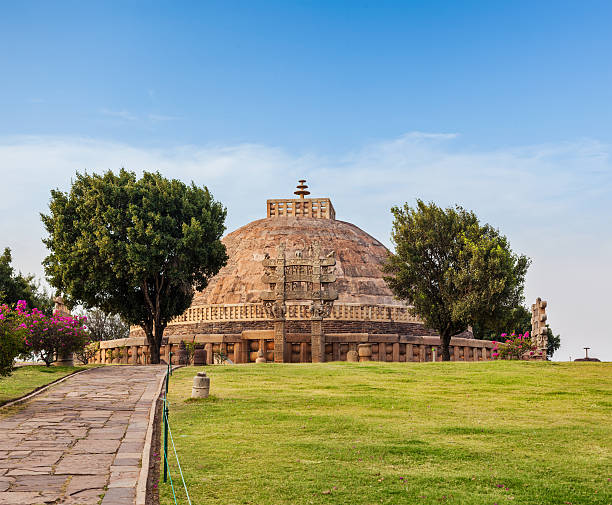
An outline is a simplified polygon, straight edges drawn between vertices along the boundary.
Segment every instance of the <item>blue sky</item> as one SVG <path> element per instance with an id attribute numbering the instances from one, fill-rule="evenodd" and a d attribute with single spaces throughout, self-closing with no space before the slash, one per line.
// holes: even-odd
<path id="1" fill-rule="evenodd" d="M 589 136 L 608 142 L 612 140 L 612 71 L 610 65 L 612 4 L 608 2 L 357 2 L 26 2 L 3 2 L 0 19 L 3 70 L 0 133 L 57 133 L 107 137 L 143 143 L 257 142 L 287 147 L 296 152 L 313 149 L 335 152 L 373 140 L 390 138 L 409 131 L 460 131 L 464 144 L 495 147 Z"/>
<path id="2" fill-rule="evenodd" d="M 75 170 L 146 169 L 207 185 L 229 208 L 229 230 L 263 215 L 265 198 L 289 195 L 298 177 L 308 178 L 314 195 L 332 197 L 339 218 L 352 221 L 389 245 L 390 206 L 419 197 L 444 205 L 463 204 L 507 234 L 515 250 L 534 258 L 527 282 L 528 302 L 538 296 L 549 299 L 550 321 L 565 343 L 558 358 L 578 357 L 584 344 L 593 347 L 592 354 L 612 359 L 612 341 L 606 317 L 612 298 L 605 286 L 612 282 L 608 259 L 612 250 L 612 64 L 612 2 L 381 2 L 132 2 L 23 2 L 0 3 L 0 176 L 0 230 L 20 269 L 40 274 L 44 251 L 38 213 L 45 210 L 51 186 L 67 187 Z"/>

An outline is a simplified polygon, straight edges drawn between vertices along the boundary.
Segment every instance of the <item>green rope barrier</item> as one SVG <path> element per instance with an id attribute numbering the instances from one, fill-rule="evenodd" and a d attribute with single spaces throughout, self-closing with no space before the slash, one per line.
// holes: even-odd
<path id="1" fill-rule="evenodd" d="M 168 428 L 172 445 L 180 474 L 182 481 L 186 494 L 189 505 L 192 505 L 191 502 L 188 492 L 184 477 L 182 471 L 175 445 L 173 439 L 172 433 L 169 425 L 168 423 Z"/>
<path id="2" fill-rule="evenodd" d="M 170 439 L 177 463 L 182 482 L 189 505 L 192 505 L 180 463 L 170 427 L 168 418 L 169 410 L 169 402 L 167 397 L 169 381 L 169 377 L 171 374 L 171 368 L 169 364 L 166 376 L 166 388 L 163 400 L 163 413 L 164 435 L 163 447 L 164 455 L 164 472 L 163 481 L 166 482 L 168 477 L 169 477 L 175 505 L 178 505 L 175 489 L 174 488 L 169 466 L 168 453 L 168 434 L 170 435 Z"/>
<path id="3" fill-rule="evenodd" d="M 176 496 L 175 490 L 173 485 L 173 481 L 171 475 L 169 467 L 169 465 L 167 465 L 166 469 L 169 477 L 175 505 L 178 505 L 178 502 Z M 166 461 L 168 460 L 167 455 L 166 448 L 164 448 L 164 456 Z"/>

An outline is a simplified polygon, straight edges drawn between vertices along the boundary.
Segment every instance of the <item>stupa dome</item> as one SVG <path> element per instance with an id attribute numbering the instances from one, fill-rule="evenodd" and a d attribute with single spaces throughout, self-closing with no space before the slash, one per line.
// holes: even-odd
<path id="1" fill-rule="evenodd" d="M 324 252 L 334 251 L 336 259 L 335 274 L 337 278 L 334 286 L 339 295 L 336 303 L 403 306 L 395 298 L 383 279 L 380 267 L 388 252 L 380 242 L 353 224 L 333 219 L 292 216 L 280 216 L 254 221 L 230 233 L 223 239 L 229 259 L 227 264 L 211 281 L 206 289 L 195 296 L 194 304 L 236 304 L 260 302 L 260 295 L 267 287 L 262 280 L 263 271 L 262 261 L 266 254 L 274 256 L 279 245 L 284 245 L 288 251 L 303 250 L 318 242 Z"/>
<path id="2" fill-rule="evenodd" d="M 270 329 L 273 323 L 264 310 L 262 295 L 269 287 L 264 282 L 264 260 L 268 257 L 275 257 L 280 246 L 289 254 L 316 246 L 325 254 L 333 254 L 335 259 L 333 288 L 338 295 L 329 318 L 324 323 L 327 330 L 377 332 L 407 332 L 407 327 L 400 328 L 393 324 L 411 323 L 411 333 L 425 331 L 419 321 L 409 313 L 405 304 L 395 299 L 383 278 L 381 267 L 389 252 L 379 241 L 351 223 L 338 220 L 330 198 L 304 198 L 311 193 L 302 179 L 295 194 L 298 198 L 267 200 L 266 218 L 254 221 L 230 233 L 222 239 L 228 253 L 228 262 L 209 283 L 205 290 L 196 293 L 191 307 L 181 316 L 172 321 L 167 330 L 171 333 L 185 332 L 206 333 L 228 332 L 235 334 L 254 329 Z M 292 321 L 309 320 L 308 300 L 287 302 L 287 319 Z M 339 320 L 361 322 L 341 325 L 331 323 Z M 299 325 L 292 324 L 295 330 L 300 331 Z M 395 323 L 383 325 L 377 323 Z"/>

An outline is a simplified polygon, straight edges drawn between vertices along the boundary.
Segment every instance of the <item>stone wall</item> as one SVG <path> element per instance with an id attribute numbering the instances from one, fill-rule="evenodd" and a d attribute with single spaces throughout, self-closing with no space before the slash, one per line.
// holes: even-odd
<path id="1" fill-rule="evenodd" d="M 427 335 L 414 336 L 395 333 L 341 332 L 343 333 L 325 332 L 325 361 L 346 361 L 348 351 L 357 349 L 358 344 L 371 344 L 372 361 L 401 362 L 417 362 L 432 361 L 432 347 L 436 350 L 437 361 L 441 361 L 441 350 L 439 337 Z M 205 344 L 208 362 L 212 365 L 214 353 L 221 352 L 235 363 L 254 363 L 261 345 L 267 361 L 274 362 L 274 348 L 273 329 L 252 329 L 236 333 L 206 333 L 170 335 L 164 338 L 160 357 L 166 362 L 169 352 L 173 352 L 173 363 L 181 341 Z M 132 337 L 128 338 L 100 342 L 100 350 L 91 363 L 149 364 L 148 348 L 145 337 Z M 493 359 L 491 355 L 494 344 L 490 341 L 456 337 L 452 337 L 450 353 L 452 361 L 487 361 Z M 311 337 L 310 333 L 288 330 L 287 335 L 287 342 L 290 348 L 290 363 L 311 362 Z"/>

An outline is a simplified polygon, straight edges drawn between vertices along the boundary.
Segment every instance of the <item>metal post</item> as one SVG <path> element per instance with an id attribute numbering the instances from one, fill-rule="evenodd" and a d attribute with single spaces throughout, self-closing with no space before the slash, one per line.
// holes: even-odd
<path id="1" fill-rule="evenodd" d="M 168 412 L 166 401 L 164 398 L 163 412 L 164 418 L 164 471 L 163 480 L 164 484 L 167 480 L 168 466 L 167 456 L 168 444 L 168 422 L 167 418 Z"/>
<path id="2" fill-rule="evenodd" d="M 164 438 L 164 471 L 163 480 L 164 484 L 167 480 L 168 468 L 167 454 L 168 448 L 168 415 L 167 398 L 169 383 L 170 365 L 168 367 L 165 384 L 165 392 L 163 404 Z"/>

